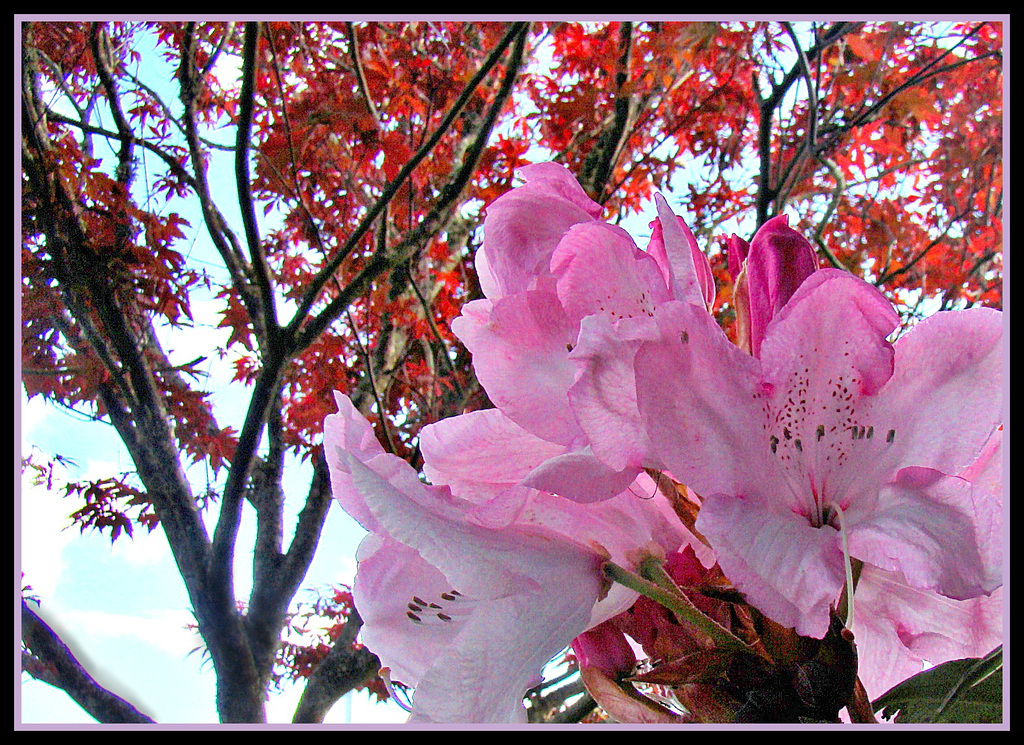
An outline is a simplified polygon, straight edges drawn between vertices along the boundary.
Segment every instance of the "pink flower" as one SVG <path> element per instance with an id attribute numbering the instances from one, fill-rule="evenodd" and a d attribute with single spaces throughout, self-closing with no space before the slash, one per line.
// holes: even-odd
<path id="1" fill-rule="evenodd" d="M 900 571 L 911 585 L 963 600 L 994 590 L 1000 582 L 980 552 L 978 529 L 993 507 L 971 499 L 969 483 L 952 476 L 970 464 L 1001 420 L 1001 314 L 989 308 L 938 314 L 918 325 L 894 345 L 885 339 L 898 326 L 898 317 L 886 299 L 871 286 L 848 273 L 829 269 L 810 274 L 766 326 L 757 358 L 732 345 L 715 322 L 690 304 L 668 303 L 655 312 L 660 338 L 642 343 L 635 355 L 636 401 L 656 456 L 674 477 L 704 497 L 696 527 L 709 540 L 727 577 L 768 617 L 805 635 L 821 637 L 828 628 L 828 613 L 844 582 L 843 529 L 852 556 L 885 571 Z"/>
<path id="2" fill-rule="evenodd" d="M 391 670 L 393 678 L 416 688 L 411 722 L 508 722 L 524 720 L 523 693 L 538 680 L 541 667 L 582 632 L 629 607 L 637 594 L 620 586 L 609 587 L 601 572 L 602 563 L 653 541 L 672 552 L 687 538 L 664 499 L 626 492 L 592 508 L 517 485 L 521 479 L 553 446 L 522 430 L 496 410 L 476 412 L 437 423 L 421 432 L 427 472 L 441 485 L 425 485 L 409 465 L 381 448 L 368 424 L 347 398 L 337 395 L 339 413 L 325 420 L 325 446 L 335 499 L 370 533 L 360 545 L 353 597 L 364 622 L 361 638 Z"/>
<path id="3" fill-rule="evenodd" d="M 599 221 L 600 207 L 590 200 L 565 168 L 549 162 L 522 168 L 526 183 L 490 204 L 484 226 L 484 242 L 475 259 L 486 298 L 468 303 L 451 327 L 473 354 L 476 373 L 494 405 L 522 428 L 563 449 L 527 477 L 525 484 L 580 501 L 597 501 L 622 492 L 651 460 L 630 389 L 633 368 L 617 359 L 605 367 L 595 360 L 587 374 L 620 378 L 624 396 L 601 402 L 571 399 L 581 360 L 600 357 L 604 338 L 623 338 L 634 344 L 656 328 L 650 321 L 658 305 L 680 298 L 706 309 L 715 296 L 710 267 L 686 226 L 658 196 L 658 215 L 648 252 L 641 251 L 624 229 Z M 589 438 L 578 422 L 577 408 L 588 407 L 613 422 L 630 451 L 623 457 L 610 459 L 606 442 Z"/>
<path id="4" fill-rule="evenodd" d="M 881 570 L 869 565 L 864 567 L 857 586 L 855 631 L 859 655 L 859 675 L 870 699 L 876 699 L 898 683 L 921 671 L 924 664 L 937 665 L 950 660 L 984 656 L 1002 642 L 1002 588 L 990 594 L 962 600 L 955 600 L 935 592 L 912 587 L 899 572 Z M 959 475 L 964 483 L 969 483 L 973 501 L 986 506 L 976 528 L 982 562 L 986 567 L 999 568 L 1002 562 L 1002 433 L 997 431 L 974 464 Z"/>
<path id="5" fill-rule="evenodd" d="M 651 543 L 678 563 L 673 569 L 699 572 L 713 564 L 764 615 L 803 636 L 823 637 L 854 558 L 863 563 L 856 599 L 862 675 L 871 692 L 926 661 L 989 651 L 1001 580 L 1000 520 L 1001 312 L 982 308 L 933 316 L 890 344 L 900 318 L 878 290 L 847 272 L 817 269 L 812 248 L 782 217 L 765 224 L 749 245 L 733 236 L 729 256 L 740 323 L 740 346 L 731 343 L 709 311 L 716 295 L 710 268 L 690 232 L 659 195 L 649 248 L 642 252 L 626 232 L 599 220 L 600 211 L 561 165 L 540 164 L 522 170 L 527 183 L 489 206 L 476 266 L 486 298 L 467 304 L 452 328 L 473 354 L 476 373 L 496 408 L 437 421 L 420 432 L 425 482 L 402 460 L 385 452 L 347 398 L 338 396 L 339 413 L 325 421 L 325 445 L 335 498 L 369 533 L 360 547 L 354 598 L 365 623 L 362 638 L 399 680 L 416 688 L 412 721 L 520 721 L 523 694 L 552 656 L 572 641 L 598 682 L 608 683 L 634 661 L 623 628 L 649 652 L 688 649 L 690 632 L 645 598 L 626 626 L 621 615 L 637 601 L 637 592 L 607 582 L 600 568 L 607 560 L 626 565 Z M 691 536 L 647 472 L 663 471 L 701 501 L 696 527 L 711 549 Z M 716 601 L 701 611 L 726 624 L 729 607 Z"/>

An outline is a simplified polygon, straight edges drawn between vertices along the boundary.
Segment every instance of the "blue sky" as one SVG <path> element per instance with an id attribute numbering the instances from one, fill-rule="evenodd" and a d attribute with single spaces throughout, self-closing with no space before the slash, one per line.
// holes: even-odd
<path id="1" fill-rule="evenodd" d="M 215 723 L 214 680 L 210 666 L 195 650 L 201 642 L 186 626 L 192 621 L 184 588 L 160 530 L 148 535 L 144 529 L 112 543 L 106 536 L 90 532 L 80 535 L 77 527 L 68 527 L 67 513 L 74 508 L 74 501 L 60 497 L 58 489 L 48 491 L 22 478 L 21 557 L 24 581 L 41 601 L 40 614 L 51 623 L 100 683 L 126 698 L 161 723 Z M 22 449 L 29 453 L 32 445 L 74 455 L 79 465 L 65 475 L 70 480 L 108 475 L 130 465 L 122 446 L 110 427 L 78 421 L 36 399 L 22 403 Z M 339 509 L 332 510 L 305 587 L 323 586 L 352 581 L 355 548 L 363 532 Z M 93 721 L 65 693 L 22 675 L 22 723 L 85 723 Z M 406 714 L 393 706 L 375 706 L 364 692 L 353 696 L 351 711 L 355 721 L 403 721 Z M 272 699 L 267 716 L 273 722 L 288 722 L 300 691 L 296 688 Z M 246 597 L 245 579 L 249 571 L 243 551 L 237 566 L 241 597 Z M 240 535 L 239 546 L 252 545 L 252 519 Z M 334 721 L 347 712 L 344 704 L 331 713 Z"/>

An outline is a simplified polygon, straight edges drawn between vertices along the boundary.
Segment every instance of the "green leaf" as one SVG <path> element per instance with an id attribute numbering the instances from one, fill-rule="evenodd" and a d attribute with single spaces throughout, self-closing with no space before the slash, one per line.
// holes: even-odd
<path id="1" fill-rule="evenodd" d="M 885 718 L 900 723 L 1001 723 L 1003 704 L 1002 693 L 1002 650 L 1001 645 L 983 658 L 970 658 L 951 661 L 922 672 L 904 681 L 888 691 L 874 702 L 873 708 Z"/>

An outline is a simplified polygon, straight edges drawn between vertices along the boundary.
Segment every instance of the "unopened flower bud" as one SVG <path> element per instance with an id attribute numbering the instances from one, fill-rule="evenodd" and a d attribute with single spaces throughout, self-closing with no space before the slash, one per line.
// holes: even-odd
<path id="1" fill-rule="evenodd" d="M 610 622 L 604 622 L 575 638 L 571 646 L 582 668 L 593 667 L 613 679 L 631 672 L 636 664 L 636 656 L 624 633 Z"/>

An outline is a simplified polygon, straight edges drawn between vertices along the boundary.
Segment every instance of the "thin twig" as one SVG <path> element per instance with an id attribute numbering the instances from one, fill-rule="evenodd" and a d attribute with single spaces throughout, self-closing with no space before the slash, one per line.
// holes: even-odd
<path id="1" fill-rule="evenodd" d="M 778 194 L 778 188 L 771 184 L 771 134 L 774 111 L 781 103 L 784 96 L 795 81 L 803 73 L 803 67 L 799 61 L 783 76 L 781 81 L 772 84 L 772 89 L 768 96 L 760 98 L 758 102 L 759 112 L 758 134 L 759 170 L 760 183 L 756 202 L 756 223 L 758 228 L 768 220 L 768 208 Z M 844 22 L 837 22 L 830 27 L 816 44 L 806 51 L 807 56 L 815 57 L 855 28 L 856 24 Z"/>
<path id="2" fill-rule="evenodd" d="M 819 153 L 816 158 L 828 168 L 836 183 L 832 193 L 832 197 L 826 210 L 814 233 L 814 239 L 819 249 L 834 268 L 849 270 L 846 266 L 842 264 L 829 248 L 823 238 L 824 229 L 837 206 L 845 189 L 845 180 L 841 171 L 834 162 L 823 154 Z"/>
<path id="3" fill-rule="evenodd" d="M 368 88 L 360 57 L 357 37 L 354 24 L 350 21 L 345 23 L 349 44 L 349 50 L 356 76 L 358 88 L 366 104 L 369 113 L 375 122 L 377 129 L 381 129 L 381 120 Z"/>
<path id="4" fill-rule="evenodd" d="M 393 439 L 391 435 L 385 410 L 376 385 L 372 359 L 366 347 L 359 338 L 359 330 L 347 308 L 345 314 L 352 332 L 353 337 L 360 353 L 364 358 L 370 390 L 375 402 L 382 429 L 389 452 L 393 454 L 397 453 Z"/>

